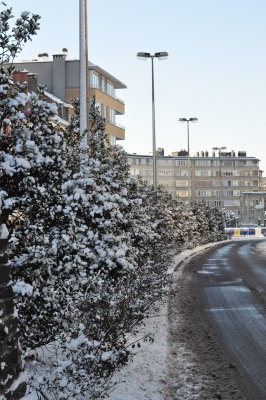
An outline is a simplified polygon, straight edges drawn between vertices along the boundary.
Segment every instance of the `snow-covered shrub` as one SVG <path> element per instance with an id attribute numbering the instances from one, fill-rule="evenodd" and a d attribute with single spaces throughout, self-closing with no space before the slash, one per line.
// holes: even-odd
<path id="1" fill-rule="evenodd" d="M 196 202 L 192 204 L 192 211 L 196 219 L 197 226 L 197 230 L 200 235 L 200 242 L 204 243 L 221 240 L 223 238 L 224 230 L 224 225 L 222 212 L 218 208 L 208 206 L 205 202 Z"/>
<path id="2" fill-rule="evenodd" d="M 238 218 L 236 212 L 229 210 L 227 210 L 223 209 L 222 211 L 223 215 L 223 219 L 225 224 L 225 227 L 230 227 L 230 228 L 238 226 L 237 225 Z"/>
<path id="3" fill-rule="evenodd" d="M 101 397 L 110 390 L 110 379 L 115 370 L 126 363 L 130 354 L 126 335 L 135 331 L 145 316 L 149 314 L 156 301 L 162 298 L 169 278 L 167 273 L 170 248 L 192 247 L 199 241 L 218 240 L 221 229 L 217 211 L 202 205 L 195 205 L 191 212 L 182 201 L 174 199 L 160 187 L 155 191 L 140 180 L 131 179 L 125 153 L 120 146 L 109 146 L 105 131 L 105 121 L 99 114 L 93 100 L 90 112 L 89 147 L 80 146 L 86 133 L 79 133 L 79 103 L 74 100 L 75 113 L 68 128 L 64 130 L 56 121 L 56 106 L 45 102 L 42 86 L 37 94 L 26 94 L 25 87 L 12 81 L 12 68 L 5 70 L 2 64 L 0 74 L 0 167 L 1 179 L 0 202 L 3 212 L 3 221 L 8 222 L 11 233 L 10 250 L 16 299 L 20 323 L 21 341 L 26 357 L 36 357 L 28 368 L 32 373 L 30 384 L 39 393 L 48 393 L 49 398 L 78 400 Z M 23 14 L 11 37 L 6 33 L 10 13 L 0 15 L 2 22 L 2 48 L 8 48 L 6 63 L 20 51 L 22 42 L 31 37 L 38 28 L 38 17 Z M 41 353 L 46 354 L 45 365 L 41 363 Z"/>

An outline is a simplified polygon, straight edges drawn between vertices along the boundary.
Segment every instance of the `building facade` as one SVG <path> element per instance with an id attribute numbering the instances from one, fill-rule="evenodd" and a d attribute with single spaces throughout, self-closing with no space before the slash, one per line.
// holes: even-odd
<path id="1" fill-rule="evenodd" d="M 190 158 L 189 173 L 190 171 L 190 179 L 188 179 L 188 159 L 186 155 L 170 156 L 157 156 L 157 164 L 158 184 L 162 186 L 171 193 L 174 198 L 180 197 L 187 201 L 189 194 L 189 186 L 191 201 L 203 201 L 212 206 L 222 207 L 226 209 L 234 211 L 240 216 L 241 210 L 242 193 L 246 191 L 257 191 L 261 190 L 261 172 L 259 166 L 259 160 L 255 157 L 247 157 L 246 152 L 239 152 L 236 156 L 235 152 L 225 153 L 221 153 L 221 159 L 213 153 L 210 157 L 209 152 L 202 152 Z M 153 181 L 153 160 L 152 156 L 146 155 L 128 154 L 127 159 L 130 166 L 130 171 L 133 176 L 140 176 L 151 185 Z"/>
<path id="2" fill-rule="evenodd" d="M 242 192 L 242 200 L 241 204 L 242 206 L 241 214 L 242 218 L 242 223 L 246 225 L 258 225 L 265 226 L 266 222 L 266 215 L 265 217 L 266 209 L 266 191 L 260 191 L 256 192 L 252 191 Z"/>
<path id="3" fill-rule="evenodd" d="M 17 71 L 25 70 L 32 74 L 38 75 L 38 82 L 43 85 L 47 85 L 47 91 L 59 99 L 66 103 L 70 103 L 72 98 L 79 98 L 79 60 L 69 60 L 67 57 L 67 50 L 63 49 L 62 53 L 53 55 L 51 61 L 47 53 L 39 54 L 38 59 L 30 61 L 23 61 L 15 62 L 14 66 Z M 106 132 L 112 145 L 118 140 L 125 140 L 125 127 L 118 123 L 115 118 L 119 115 L 123 115 L 125 111 L 125 105 L 123 101 L 116 97 L 116 90 L 126 88 L 126 85 L 106 71 L 89 61 L 88 64 L 88 74 L 89 88 L 88 95 L 90 100 L 95 95 L 97 105 L 102 115 L 106 120 Z"/>

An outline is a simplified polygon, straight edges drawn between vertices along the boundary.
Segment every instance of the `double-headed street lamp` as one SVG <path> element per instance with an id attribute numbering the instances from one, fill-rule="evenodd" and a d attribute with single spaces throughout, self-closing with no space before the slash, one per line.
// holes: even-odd
<path id="1" fill-rule="evenodd" d="M 190 208 L 191 202 L 191 193 L 190 188 L 191 190 L 190 171 L 190 147 L 189 128 L 189 124 L 190 122 L 195 123 L 198 121 L 198 118 L 194 117 L 190 118 L 179 118 L 179 122 L 183 123 L 187 123 L 187 154 L 187 165 L 188 183 L 188 204 Z"/>
<path id="2" fill-rule="evenodd" d="M 226 147 L 213 147 L 212 149 L 219 152 L 219 174 L 220 190 L 220 208 L 222 211 L 222 180 L 221 163 L 221 150 L 226 150 Z"/>
<path id="3" fill-rule="evenodd" d="M 168 53 L 166 52 L 158 52 L 154 54 L 152 54 L 145 52 L 137 52 L 137 57 L 142 60 L 146 60 L 149 58 L 151 59 L 152 71 L 152 129 L 153 151 L 153 186 L 155 191 L 157 187 L 157 172 L 156 151 L 156 142 L 155 123 L 155 110 L 154 89 L 154 58 L 158 58 L 160 60 L 166 59 L 168 57 Z"/>

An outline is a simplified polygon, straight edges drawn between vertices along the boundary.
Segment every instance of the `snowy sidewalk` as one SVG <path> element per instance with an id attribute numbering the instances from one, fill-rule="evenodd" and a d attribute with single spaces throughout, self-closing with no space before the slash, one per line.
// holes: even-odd
<path id="1" fill-rule="evenodd" d="M 160 307 L 158 315 L 148 318 L 145 323 L 145 335 L 149 333 L 154 334 L 154 342 L 142 342 L 141 347 L 136 350 L 133 360 L 114 376 L 116 381 L 121 381 L 121 383 L 117 385 L 108 399 L 113 400 L 141 400 L 145 399 L 152 400 L 159 400 L 163 399 L 163 391 L 165 380 L 166 348 L 167 338 L 167 305 L 165 304 Z"/>
<path id="2" fill-rule="evenodd" d="M 168 331 L 168 308 L 166 303 L 161 306 L 158 315 L 147 319 L 145 322 L 144 332 L 142 336 L 150 332 L 154 334 L 154 342 L 143 342 L 131 362 L 115 375 L 114 380 L 119 382 L 112 393 L 106 400 L 164 400 L 167 378 L 166 374 L 167 369 Z M 199 246 L 192 250 L 187 250 L 174 257 L 173 266 L 168 272 L 173 274 L 173 282 L 177 281 L 181 275 L 185 266 L 191 259 L 195 255 L 211 247 L 221 244 L 221 242 Z M 185 383 L 189 370 L 183 368 L 189 364 L 185 358 L 186 354 L 185 349 L 177 349 L 181 356 L 183 365 L 179 364 L 180 372 Z"/>

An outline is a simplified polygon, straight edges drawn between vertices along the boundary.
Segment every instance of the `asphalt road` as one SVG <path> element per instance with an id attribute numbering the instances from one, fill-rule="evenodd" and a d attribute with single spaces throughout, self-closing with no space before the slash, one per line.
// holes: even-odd
<path id="1" fill-rule="evenodd" d="M 193 276 L 193 285 L 196 292 L 201 311 L 206 317 L 208 322 L 215 333 L 224 350 L 240 372 L 252 397 L 259 400 L 266 400 L 266 243 L 258 240 L 245 240 L 241 241 L 233 241 L 218 248 L 208 251 L 208 253 L 197 259 Z M 260 251 L 265 245 L 265 252 Z"/>

